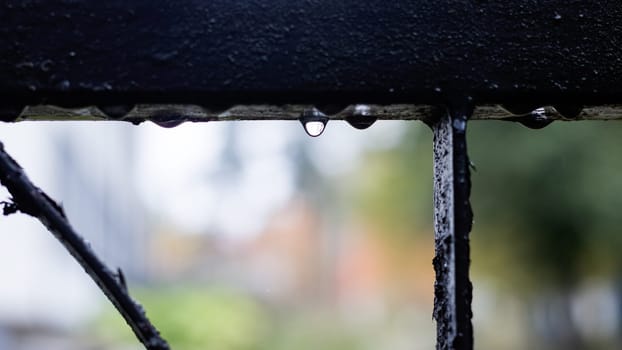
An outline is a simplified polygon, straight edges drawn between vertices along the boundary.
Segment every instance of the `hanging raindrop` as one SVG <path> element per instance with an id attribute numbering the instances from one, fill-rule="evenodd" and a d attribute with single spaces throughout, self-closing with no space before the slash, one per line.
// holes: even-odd
<path id="1" fill-rule="evenodd" d="M 506 104 L 502 105 L 503 108 L 512 114 L 517 115 L 521 115 L 528 114 L 535 110 L 539 106 L 531 104 L 517 103 L 519 104 Z"/>
<path id="2" fill-rule="evenodd" d="M 308 134 L 313 137 L 316 137 L 322 134 L 325 127 L 324 123 L 320 121 L 307 121 L 305 124 L 305 129 Z"/>
<path id="3" fill-rule="evenodd" d="M 514 105 L 504 105 L 501 107 L 515 115 L 504 119 L 504 120 L 518 122 L 527 127 L 533 129 L 540 129 L 545 127 L 552 123 L 554 120 L 549 118 L 551 111 L 544 107 L 535 108 L 527 104 L 518 104 Z"/>
<path id="4" fill-rule="evenodd" d="M 125 117 L 134 107 L 133 105 L 103 105 L 97 107 L 99 110 L 109 117 L 113 119 L 121 119 Z"/>
<path id="5" fill-rule="evenodd" d="M 553 122 L 553 120 L 548 118 L 547 114 L 547 110 L 542 107 L 534 110 L 530 113 L 524 117 L 519 118 L 518 122 L 529 128 L 534 129 L 541 129 L 547 126 Z"/>
<path id="6" fill-rule="evenodd" d="M 174 114 L 158 114 L 160 115 L 155 115 L 149 119 L 157 125 L 164 128 L 173 128 L 185 122 L 185 119 L 181 116 Z"/>
<path id="7" fill-rule="evenodd" d="M 328 121 L 328 117 L 324 114 L 315 108 L 314 108 L 303 111 L 301 115 L 300 120 L 307 134 L 312 137 L 316 137 L 320 136 L 323 132 Z"/>
<path id="8" fill-rule="evenodd" d="M 353 127 L 360 130 L 367 129 L 376 122 L 377 118 L 373 117 L 371 111 L 370 107 L 367 105 L 356 105 L 353 112 L 351 116 L 346 117 L 345 120 Z"/>

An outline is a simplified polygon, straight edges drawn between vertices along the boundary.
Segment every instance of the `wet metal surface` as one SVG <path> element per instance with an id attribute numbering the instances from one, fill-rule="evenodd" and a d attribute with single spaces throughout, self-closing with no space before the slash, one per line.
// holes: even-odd
<path id="1" fill-rule="evenodd" d="M 471 350 L 473 346 L 472 313 L 471 309 L 472 287 L 469 277 L 470 254 L 469 239 L 472 223 L 472 213 L 469 201 L 470 187 L 469 161 L 466 149 L 466 131 L 467 119 L 471 112 L 468 108 L 449 109 L 433 126 L 434 134 L 434 185 L 435 255 L 433 263 L 436 274 L 434 310 L 433 316 L 437 323 L 437 350 Z"/>
<path id="2" fill-rule="evenodd" d="M 182 123 L 236 120 L 303 120 L 308 134 L 320 134 L 327 120 L 341 119 L 360 129 L 382 119 L 423 120 L 430 123 L 430 117 L 459 96 L 467 96 L 475 106 L 471 119 L 515 121 L 536 129 L 558 120 L 622 120 L 622 52 L 619 41 L 622 36 L 622 3 L 618 0 L 491 1 L 351 0 L 212 0 L 94 1 L 72 0 L 6 0 L 0 6 L 0 121 L 49 120 L 119 120 L 137 124 L 149 120 L 163 127 L 174 127 Z M 438 349 L 472 349 L 468 236 L 473 218 L 468 200 L 470 185 L 465 131 L 470 109 L 451 109 L 434 125 L 436 274 L 434 317 L 438 324 Z"/>
<path id="3" fill-rule="evenodd" d="M 162 103 L 210 106 L 248 104 L 388 104 L 403 103 L 436 104 L 457 93 L 472 96 L 476 104 L 532 103 L 544 105 L 577 101 L 584 105 L 622 103 L 622 51 L 618 42 L 622 35 L 622 3 L 618 0 L 586 1 L 582 0 L 550 1 L 517 0 L 512 2 L 447 0 L 434 1 L 326 0 L 171 0 L 131 1 L 5 0 L 0 6 L 0 95 L 1 103 L 19 107 L 44 103 L 68 107 L 128 105 Z"/>
<path id="4" fill-rule="evenodd" d="M 311 105 L 286 104 L 282 105 L 238 105 L 227 108 L 216 109 L 193 105 L 154 104 L 150 105 L 100 107 L 64 108 L 50 105 L 28 106 L 23 109 L 7 111 L 3 120 L 8 121 L 43 120 L 118 120 L 136 123 L 148 120 L 161 121 L 197 122 L 241 120 L 299 120 L 304 112 L 315 109 L 322 111 Z M 560 113 L 557 108 L 564 110 L 561 106 L 556 107 L 550 106 L 536 107 L 532 110 L 526 109 L 511 109 L 498 105 L 483 105 L 475 107 L 471 120 L 504 120 L 511 121 L 532 120 L 535 114 L 540 118 L 553 121 L 592 120 L 622 120 L 622 105 L 608 105 L 575 107 L 574 113 Z M 359 123 L 359 127 L 369 126 L 376 120 L 427 120 L 438 107 L 427 105 L 403 104 L 380 105 L 368 104 L 355 104 L 321 112 L 330 120 L 345 120 L 352 123 Z"/>

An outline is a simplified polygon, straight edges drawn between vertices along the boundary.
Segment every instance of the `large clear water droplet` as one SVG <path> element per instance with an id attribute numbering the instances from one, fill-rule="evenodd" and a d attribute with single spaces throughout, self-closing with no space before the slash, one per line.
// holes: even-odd
<path id="1" fill-rule="evenodd" d="M 371 108 L 367 105 L 356 105 L 353 112 L 351 116 L 346 117 L 345 120 L 353 127 L 360 130 L 368 128 L 376 122 L 377 118 L 373 117 L 371 112 Z"/>
<path id="2" fill-rule="evenodd" d="M 319 121 L 306 121 L 304 125 L 305 130 L 310 136 L 315 137 L 320 136 L 323 132 L 325 128 L 325 124 L 323 122 Z"/>
<path id="3" fill-rule="evenodd" d="M 328 119 L 325 114 L 314 108 L 309 110 L 305 110 L 301 115 L 300 120 L 307 134 L 312 137 L 318 137 L 324 132 Z"/>

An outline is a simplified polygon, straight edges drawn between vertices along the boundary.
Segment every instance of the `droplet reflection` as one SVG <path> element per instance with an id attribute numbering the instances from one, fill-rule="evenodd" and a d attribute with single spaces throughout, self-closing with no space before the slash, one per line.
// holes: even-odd
<path id="1" fill-rule="evenodd" d="M 157 125 L 164 128 L 172 128 L 176 127 L 180 125 L 186 121 L 184 117 L 175 113 L 163 113 L 152 116 L 150 120 Z"/>
<path id="2" fill-rule="evenodd" d="M 325 124 L 320 121 L 309 121 L 304 124 L 305 131 L 311 136 L 314 137 L 320 136 L 323 132 L 325 127 Z"/>
<path id="3" fill-rule="evenodd" d="M 356 105 L 353 112 L 351 116 L 346 117 L 345 120 L 353 127 L 360 130 L 367 129 L 376 122 L 377 118 L 373 117 L 371 112 L 371 108 L 367 105 Z"/>
<path id="4" fill-rule="evenodd" d="M 532 129 L 541 129 L 547 126 L 553 122 L 553 120 L 548 118 L 547 114 L 547 110 L 542 107 L 534 110 L 526 117 L 520 118 L 519 122 L 525 126 Z"/>
<path id="5" fill-rule="evenodd" d="M 326 125 L 328 121 L 328 117 L 324 114 L 315 108 L 304 110 L 300 117 L 300 121 L 302 124 L 307 134 L 312 137 L 318 137 L 324 132 Z"/>

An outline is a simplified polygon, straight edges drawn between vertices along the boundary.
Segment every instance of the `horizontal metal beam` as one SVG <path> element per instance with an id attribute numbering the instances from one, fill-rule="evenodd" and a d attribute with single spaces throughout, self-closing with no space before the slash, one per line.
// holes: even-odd
<path id="1" fill-rule="evenodd" d="M 524 104 L 543 105 L 565 103 L 593 105 L 622 103 L 622 3 L 618 0 L 518 0 L 509 2 L 449 0 L 429 1 L 333 0 L 174 0 L 131 1 L 5 0 L 0 7 L 0 105 L 6 110 L 15 110 L 27 105 L 51 104 L 67 107 L 136 105 L 159 103 L 200 105 L 214 110 L 238 105 L 273 104 L 298 104 L 322 106 L 334 104 L 439 104 L 458 96 L 470 96 L 476 104 Z"/>
<path id="2" fill-rule="evenodd" d="M 311 105 L 239 105 L 223 110 L 219 110 L 193 105 L 171 105 L 162 104 L 158 105 L 116 106 L 101 109 L 96 107 L 68 108 L 47 105 L 31 106 L 16 110 L 5 116 L 5 121 L 50 120 L 119 120 L 136 123 L 150 120 L 168 127 L 187 121 L 192 122 L 227 121 L 234 120 L 299 120 L 306 111 L 315 110 L 332 120 L 346 120 L 354 122 L 360 119 L 377 120 L 422 120 L 427 121 L 442 112 L 443 107 L 427 105 L 397 104 L 389 105 L 369 105 L 329 106 L 320 110 Z M 622 105 L 584 106 L 569 105 L 537 107 L 531 106 L 506 107 L 498 105 L 485 105 L 475 107 L 471 120 L 547 121 L 564 120 L 622 120 Z"/>

